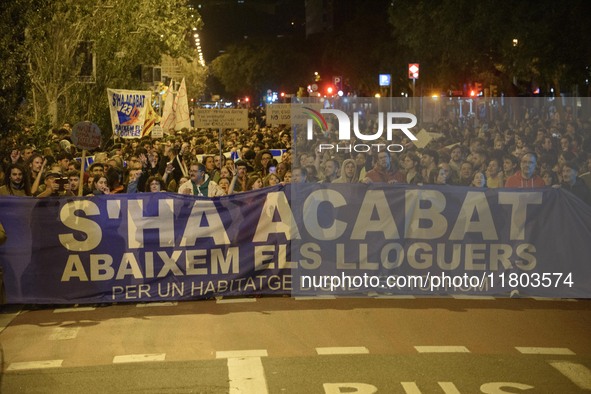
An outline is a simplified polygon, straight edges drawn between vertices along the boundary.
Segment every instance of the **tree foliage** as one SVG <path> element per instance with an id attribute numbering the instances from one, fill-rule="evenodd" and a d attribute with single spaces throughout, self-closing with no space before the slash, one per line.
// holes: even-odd
<path id="1" fill-rule="evenodd" d="M 491 0 L 472 1 L 462 0 L 399 0 L 392 3 L 389 17 L 393 28 L 393 37 L 401 49 L 400 55 L 410 62 L 421 62 L 421 82 L 425 85 L 433 85 L 446 88 L 477 80 L 483 84 L 496 83 L 510 91 L 511 81 L 518 80 L 558 88 L 561 83 L 569 85 L 581 80 L 591 60 L 591 46 L 579 44 L 589 36 L 589 24 L 586 20 L 589 10 L 588 2 L 584 0 L 569 0 L 561 3 L 551 0 L 526 0 L 515 2 Z"/>
<path id="2" fill-rule="evenodd" d="M 295 92 L 307 75 L 311 75 L 310 63 L 304 47 L 305 41 L 290 37 L 282 37 L 274 40 L 256 39 L 249 39 L 238 45 L 231 46 L 224 54 L 214 59 L 210 67 L 213 75 L 221 81 L 228 93 L 240 96 L 257 96 L 268 89 L 285 89 L 291 92 Z"/>
<path id="3" fill-rule="evenodd" d="M 342 76 L 352 93 L 362 96 L 373 96 L 378 87 L 378 74 L 383 73 L 391 73 L 395 66 L 396 52 L 395 44 L 391 38 L 391 32 L 387 22 L 386 1 L 381 0 L 370 2 L 351 2 L 348 19 L 340 25 L 335 26 L 334 30 L 325 33 L 323 37 L 314 38 L 320 41 L 323 49 L 320 57 L 322 63 L 316 66 L 321 69 L 324 74 L 331 76 Z"/>
<path id="4" fill-rule="evenodd" d="M 29 116 L 29 121 L 38 123 L 45 119 L 52 125 L 56 126 L 66 121 L 73 123 L 82 120 L 90 120 L 97 123 L 102 128 L 110 129 L 106 96 L 106 88 L 152 88 L 141 83 L 139 69 L 140 64 L 159 64 L 163 54 L 190 60 L 196 57 L 195 50 L 190 47 L 189 40 L 194 27 L 202 27 L 199 15 L 188 7 L 186 0 L 170 0 L 165 2 L 154 0 L 139 0 L 131 2 L 123 0 L 98 0 L 91 2 L 84 0 L 16 0 L 10 4 L 9 10 L 19 15 L 20 24 L 9 30 L 3 28 L 10 26 L 10 18 L 5 16 L 1 19 L 0 50 L 6 62 L 24 65 L 11 70 L 13 74 L 6 78 L 4 70 L 0 73 L 4 85 L 17 86 L 21 80 L 26 88 L 26 105 L 19 108 Z M 81 42 L 91 42 L 96 62 L 95 79 L 83 81 L 80 77 L 84 54 L 80 52 Z M 20 37 L 16 41 L 20 49 L 10 56 L 7 43 L 12 37 Z M 198 72 L 197 62 L 193 62 L 193 71 Z"/>
<path id="5" fill-rule="evenodd" d="M 15 130 L 17 127 L 17 114 L 26 94 L 27 84 L 26 71 L 23 66 L 26 62 L 26 57 L 23 43 L 24 39 L 24 29 L 26 20 L 18 7 L 23 1 L 16 0 L 12 2 L 8 2 L 3 6 L 3 10 L 0 14 L 0 55 L 3 64 L 0 68 L 0 109 L 0 132 L 4 130 Z"/>

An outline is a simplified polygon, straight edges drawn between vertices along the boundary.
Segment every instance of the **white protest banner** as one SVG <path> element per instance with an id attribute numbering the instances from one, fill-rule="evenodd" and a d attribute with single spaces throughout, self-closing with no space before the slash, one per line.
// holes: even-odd
<path id="1" fill-rule="evenodd" d="M 173 82 L 171 79 L 168 89 L 165 94 L 164 106 L 161 118 L 161 124 L 162 128 L 168 132 L 170 129 L 174 129 L 175 123 L 175 114 L 173 109 L 174 99 L 173 86 Z"/>
<path id="2" fill-rule="evenodd" d="M 151 91 L 135 91 L 129 90 L 107 89 L 113 131 L 113 135 L 124 138 L 141 138 L 144 125 L 147 107 L 152 95 Z"/>
<path id="3" fill-rule="evenodd" d="M 185 79 L 183 77 L 180 87 L 174 100 L 173 109 L 175 116 L 175 122 L 174 129 L 178 131 L 184 128 L 190 129 L 191 127 L 190 116 L 188 102 L 187 91 L 185 83 Z"/>
<path id="4" fill-rule="evenodd" d="M 164 135 L 163 128 L 159 125 L 158 124 L 153 127 L 151 134 L 150 134 L 152 139 L 164 138 L 163 137 Z"/>
<path id="5" fill-rule="evenodd" d="M 291 125 L 291 104 L 268 104 L 266 107 L 266 123 L 268 126 Z"/>
<path id="6" fill-rule="evenodd" d="M 195 109 L 195 128 L 237 128 L 248 129 L 248 110 L 244 109 Z"/>

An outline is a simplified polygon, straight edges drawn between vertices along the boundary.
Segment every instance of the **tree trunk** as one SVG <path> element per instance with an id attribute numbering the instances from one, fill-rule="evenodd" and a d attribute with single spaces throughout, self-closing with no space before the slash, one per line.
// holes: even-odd
<path id="1" fill-rule="evenodd" d="M 47 94 L 47 114 L 49 117 L 52 126 L 57 127 L 58 117 L 58 99 L 57 94 L 52 94 L 54 95 Z"/>

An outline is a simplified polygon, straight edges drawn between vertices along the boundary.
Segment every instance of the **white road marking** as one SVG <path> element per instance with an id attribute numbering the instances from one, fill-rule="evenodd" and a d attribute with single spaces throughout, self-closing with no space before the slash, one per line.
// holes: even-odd
<path id="1" fill-rule="evenodd" d="M 400 382 L 406 394 L 421 394 L 423 393 L 419 388 L 416 382 Z M 442 389 L 445 394 L 461 394 L 457 388 L 453 382 L 438 382 L 438 384 Z"/>
<path id="2" fill-rule="evenodd" d="M 6 370 L 10 371 L 37 369 L 54 368 L 61 367 L 63 360 L 46 360 L 44 361 L 39 361 L 21 362 L 11 363 Z"/>
<path id="3" fill-rule="evenodd" d="M 554 362 L 550 362 L 550 365 L 556 369 L 580 388 L 584 390 L 591 390 L 591 372 L 588 368 L 581 364 L 563 361 L 556 361 Z"/>
<path id="4" fill-rule="evenodd" d="M 453 382 L 438 382 L 439 385 L 442 389 L 445 394 L 460 394 L 460 392 L 457 388 Z"/>
<path id="5" fill-rule="evenodd" d="M 294 300 L 298 301 L 317 300 L 329 300 L 336 299 L 336 296 L 328 295 L 320 295 L 316 296 L 304 296 L 294 297 Z"/>
<path id="6" fill-rule="evenodd" d="M 164 361 L 166 355 L 164 352 L 159 354 L 141 354 L 121 355 L 113 357 L 113 364 L 126 363 L 145 362 Z"/>
<path id="7" fill-rule="evenodd" d="M 222 304 L 241 303 L 252 303 L 257 301 L 257 299 L 255 298 L 230 298 L 226 299 L 220 298 L 221 299 L 216 299 L 216 303 L 218 304 Z"/>
<path id="8" fill-rule="evenodd" d="M 577 299 L 567 298 L 558 298 L 540 297 L 530 297 L 533 299 L 539 301 L 559 301 L 574 302 L 578 302 L 578 300 Z"/>
<path id="9" fill-rule="evenodd" d="M 95 307 L 74 307 L 72 308 L 59 308 L 54 310 L 53 313 L 62 313 L 77 312 L 92 311 L 96 309 Z"/>
<path id="10" fill-rule="evenodd" d="M 67 340 L 76 338 L 80 330 L 80 327 L 56 327 L 53 331 L 49 338 L 49 340 Z"/>
<path id="11" fill-rule="evenodd" d="M 381 295 L 383 296 L 378 296 L 374 298 L 376 299 L 416 299 L 416 297 L 411 295 Z"/>
<path id="12" fill-rule="evenodd" d="M 538 347 L 515 347 L 519 352 L 523 354 L 531 354 L 552 355 L 574 355 L 576 354 L 567 348 Z"/>
<path id="13" fill-rule="evenodd" d="M 20 311 L 19 311 L 15 313 L 5 314 L 0 314 L 0 332 L 1 332 L 9 326 L 13 319 L 15 319 L 20 313 Z"/>
<path id="14" fill-rule="evenodd" d="M 145 307 L 160 307 L 177 306 L 178 304 L 178 302 L 149 302 L 145 303 L 142 303 L 136 304 L 136 307 L 140 308 Z"/>
<path id="15" fill-rule="evenodd" d="M 267 350 L 263 349 L 259 349 L 255 350 L 246 350 L 224 351 L 216 351 L 216 359 L 231 358 L 257 357 L 267 357 L 268 355 Z"/>
<path id="16" fill-rule="evenodd" d="M 219 359 L 227 358 L 227 362 L 229 378 L 229 394 L 267 394 L 268 390 L 261 358 L 267 356 L 267 350 L 262 349 L 250 350 L 222 351 L 216 352 L 216 358 Z"/>
<path id="17" fill-rule="evenodd" d="M 360 354 L 369 354 L 369 350 L 365 347 L 316 347 L 316 351 L 318 355 L 339 355 Z"/>
<path id="18" fill-rule="evenodd" d="M 401 384 L 406 394 L 422 394 L 422 393 L 415 382 L 401 382 Z"/>
<path id="19" fill-rule="evenodd" d="M 414 346 L 418 353 L 471 353 L 466 347 L 462 346 Z"/>
<path id="20" fill-rule="evenodd" d="M 469 295 L 462 295 L 458 294 L 456 295 L 452 295 L 452 298 L 462 300 L 496 300 L 496 297 L 492 296 Z"/>

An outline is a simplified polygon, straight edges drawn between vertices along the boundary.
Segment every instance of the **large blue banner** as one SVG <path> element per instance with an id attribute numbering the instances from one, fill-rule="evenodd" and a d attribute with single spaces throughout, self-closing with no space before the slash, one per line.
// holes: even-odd
<path id="1" fill-rule="evenodd" d="M 164 193 L 40 199 L 12 197 L 0 197 L 0 221 L 6 229 L 8 240 L 0 249 L 7 298 L 10 303 L 73 303 L 171 301 L 234 295 L 309 293 L 359 294 L 368 292 L 425 294 L 476 293 L 508 294 L 517 289 L 521 294 L 562 297 L 591 297 L 591 208 L 566 191 L 558 189 L 518 190 L 490 190 L 456 187 L 365 185 L 314 185 L 271 188 L 212 199 Z"/>
<path id="2" fill-rule="evenodd" d="M 591 207 L 563 189 L 484 189 L 469 187 L 388 185 L 305 184 L 292 187 L 292 208 L 299 232 L 292 242 L 292 259 L 299 263 L 293 272 L 294 292 L 301 295 L 324 294 L 414 294 L 423 295 L 446 294 L 490 294 L 504 296 L 591 297 Z"/>

